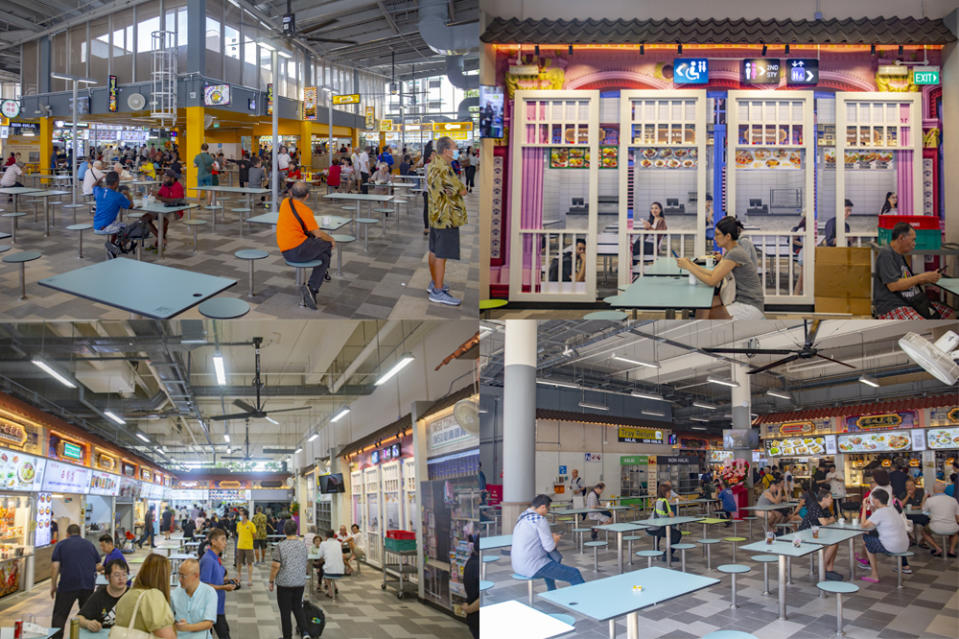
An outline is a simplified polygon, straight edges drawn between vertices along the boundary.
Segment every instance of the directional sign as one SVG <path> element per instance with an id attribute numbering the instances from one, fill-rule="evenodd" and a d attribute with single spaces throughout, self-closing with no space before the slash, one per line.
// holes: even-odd
<path id="1" fill-rule="evenodd" d="M 780 59 L 761 59 L 746 59 L 742 60 L 741 73 L 741 79 L 743 83 L 750 84 L 779 84 L 780 67 Z"/>
<path id="2" fill-rule="evenodd" d="M 674 74 L 674 82 L 677 84 L 703 84 L 708 83 L 708 58 L 675 58 L 673 64 Z"/>
<path id="3" fill-rule="evenodd" d="M 917 85 L 936 85 L 940 83 L 940 66 L 918 66 L 913 68 L 913 83 Z"/>
<path id="4" fill-rule="evenodd" d="M 343 95 L 336 95 L 332 96 L 334 105 L 352 104 L 358 104 L 360 101 L 360 94 L 347 94 Z"/>
<path id="5" fill-rule="evenodd" d="M 819 78 L 818 59 L 791 59 L 785 61 L 787 72 L 787 84 L 793 86 L 813 86 L 818 84 Z"/>
<path id="6" fill-rule="evenodd" d="M 466 131 L 472 131 L 473 127 L 473 122 L 448 122 L 434 123 L 433 128 L 434 132 Z"/>

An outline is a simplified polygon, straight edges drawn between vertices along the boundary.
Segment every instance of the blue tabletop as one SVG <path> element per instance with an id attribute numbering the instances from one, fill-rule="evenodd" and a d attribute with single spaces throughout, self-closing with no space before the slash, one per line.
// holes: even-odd
<path id="1" fill-rule="evenodd" d="M 43 189 L 40 189 L 28 187 L 4 187 L 0 189 L 0 193 L 4 194 L 15 195 L 38 192 L 39 191 L 43 191 Z"/>
<path id="2" fill-rule="evenodd" d="M 679 268 L 674 257 L 659 257 L 649 266 L 644 268 L 643 272 L 644 276 L 673 276 L 686 275 L 686 272 Z"/>
<path id="3" fill-rule="evenodd" d="M 490 581 L 481 580 L 479 586 L 479 591 L 483 591 L 487 590 L 491 588 L 495 585 L 494 582 Z"/>
<path id="4" fill-rule="evenodd" d="M 159 214 L 168 214 L 199 207 L 199 204 L 190 203 L 186 203 L 168 207 L 163 202 L 157 201 L 149 203 L 137 200 L 134 204 L 134 208 L 126 210 L 149 212 Z"/>
<path id="5" fill-rule="evenodd" d="M 199 191 L 223 192 L 230 193 L 253 194 L 263 194 L 270 193 L 272 189 L 248 187 L 216 186 L 206 186 L 202 187 L 192 187 Z"/>
<path id="6" fill-rule="evenodd" d="M 800 557 L 818 551 L 822 545 L 803 543 L 798 547 L 794 547 L 791 542 L 774 541 L 772 544 L 767 544 L 764 540 L 746 545 L 738 546 L 738 550 L 767 554 L 784 555 L 788 557 Z"/>
<path id="7" fill-rule="evenodd" d="M 959 278 L 950 278 L 942 277 L 933 285 L 954 294 L 959 295 Z"/>
<path id="8" fill-rule="evenodd" d="M 659 517 L 636 521 L 631 523 L 652 527 L 671 526 L 695 522 L 699 522 L 705 518 L 703 517 L 691 516 L 675 516 L 673 517 Z"/>
<path id="9" fill-rule="evenodd" d="M 645 530 L 645 526 L 638 525 L 631 523 L 616 523 L 614 524 L 609 524 L 597 526 L 594 528 L 601 530 L 617 533 L 631 532 Z"/>
<path id="10" fill-rule="evenodd" d="M 325 199 L 342 200 L 366 201 L 375 202 L 388 202 L 393 200 L 394 196 L 390 195 L 351 193 L 332 193 L 324 196 Z"/>
<path id="11" fill-rule="evenodd" d="M 827 528 L 839 530 L 852 531 L 857 531 L 864 532 L 868 529 L 863 527 L 862 522 L 855 524 L 851 524 L 848 520 L 844 523 L 835 523 L 824 526 Z M 906 513 L 909 514 L 914 514 L 912 513 Z"/>
<path id="12" fill-rule="evenodd" d="M 480 537 L 480 550 L 494 549 L 497 548 L 508 547 L 512 545 L 512 534 L 502 535 L 490 537 Z"/>
<path id="13" fill-rule="evenodd" d="M 106 639 L 109 637 L 110 629 L 102 629 L 99 633 L 94 633 L 87 630 L 81 626 L 79 635 L 80 639 Z"/>
<path id="14" fill-rule="evenodd" d="M 605 299 L 611 306 L 641 309 L 701 309 L 712 307 L 713 288 L 699 282 L 694 285 L 688 284 L 688 276 L 641 277 L 620 294 Z"/>
<path id="15" fill-rule="evenodd" d="M 49 196 L 69 194 L 69 191 L 59 190 L 43 190 L 41 191 L 36 191 L 28 193 L 22 193 L 22 195 L 30 197 L 44 197 Z"/>
<path id="16" fill-rule="evenodd" d="M 750 507 L 743 507 L 742 510 L 765 511 L 772 511 L 795 507 L 800 502 L 782 502 L 778 504 L 749 506 Z"/>
<path id="17" fill-rule="evenodd" d="M 599 621 L 615 618 L 664 601 L 717 584 L 720 580 L 689 573 L 685 573 L 660 567 L 653 567 L 541 593 L 537 596 L 565 609 L 580 613 Z M 642 590 L 634 590 L 637 585 L 642 586 Z"/>
<path id="18" fill-rule="evenodd" d="M 605 507 L 591 509 L 587 508 L 576 508 L 552 509 L 549 513 L 556 515 L 566 515 L 581 514 L 593 512 L 599 512 L 609 509 Z"/>
<path id="19" fill-rule="evenodd" d="M 791 542 L 794 538 L 798 538 L 803 542 L 821 545 L 834 545 L 863 534 L 864 531 L 858 530 L 848 530 L 820 527 L 818 538 L 813 538 L 812 529 L 801 530 L 797 532 L 781 536 L 778 539 Z"/>
<path id="20" fill-rule="evenodd" d="M 352 218 L 330 215 L 324 215 L 320 216 L 314 216 L 319 227 L 324 230 L 336 230 L 352 222 Z M 269 212 L 257 216 L 253 216 L 245 219 L 246 222 L 264 224 L 276 225 L 278 221 L 278 212 Z"/>
<path id="21" fill-rule="evenodd" d="M 169 319 L 237 284 L 236 280 L 123 258 L 116 258 L 47 278 L 39 281 L 40 285 L 155 319 Z"/>

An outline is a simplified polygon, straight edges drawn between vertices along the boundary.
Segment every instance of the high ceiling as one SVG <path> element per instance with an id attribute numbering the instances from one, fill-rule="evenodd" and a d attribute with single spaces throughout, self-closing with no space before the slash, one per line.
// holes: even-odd
<path id="1" fill-rule="evenodd" d="M 327 426 L 330 417 L 353 401 L 373 393 L 373 383 L 400 353 L 420 344 L 429 329 L 428 323 L 358 321 L 324 322 L 266 321 L 220 322 L 189 320 L 165 322 L 135 321 L 0 324 L 0 390 L 166 466 L 198 460 L 243 460 L 248 452 L 253 461 L 285 460 L 307 435 Z M 234 403 L 235 399 L 256 406 L 254 337 L 261 337 L 261 399 L 266 413 L 291 408 L 303 409 L 269 414 L 276 423 L 260 418 L 215 421 L 213 417 L 245 412 Z M 79 384 L 77 389 L 67 388 L 30 362 L 38 357 Z M 218 351 L 223 355 L 227 385 L 218 386 L 212 357 Z M 121 416 L 128 423 L 123 427 L 103 416 L 107 410 Z M 138 431 L 150 440 L 149 446 L 137 438 Z"/>
<path id="2" fill-rule="evenodd" d="M 537 378 L 576 383 L 581 387 L 628 394 L 633 391 L 658 393 L 671 402 L 677 425 L 716 430 L 729 425 L 730 389 L 707 381 L 708 377 L 730 380 L 732 362 L 743 362 L 752 369 L 780 360 L 784 355 L 709 354 L 703 348 L 798 349 L 804 344 L 804 326 L 802 320 L 756 321 L 656 321 L 631 323 L 549 321 L 539 323 Z M 897 339 L 909 330 L 933 339 L 948 329 L 959 330 L 959 322 L 822 321 L 814 344 L 824 356 L 853 365 L 852 369 L 821 358 L 799 359 L 751 376 L 752 413 L 759 414 L 949 392 L 949 388 L 918 367 L 898 348 Z M 503 323 L 483 322 L 495 331 L 482 341 L 483 383 L 495 386 L 503 386 Z M 649 368 L 612 359 L 613 354 L 626 359 L 659 364 L 659 368 Z M 857 381 L 865 373 L 878 380 L 878 389 Z M 717 406 L 715 411 L 691 406 L 694 400 Z M 766 395 L 769 390 L 790 395 L 788 400 Z M 689 420 L 693 417 L 711 419 L 710 425 Z"/>

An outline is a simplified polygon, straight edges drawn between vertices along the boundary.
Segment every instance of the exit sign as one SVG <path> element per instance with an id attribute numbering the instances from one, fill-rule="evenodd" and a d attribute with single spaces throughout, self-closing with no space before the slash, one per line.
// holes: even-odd
<path id="1" fill-rule="evenodd" d="M 940 83 L 940 66 L 918 66 L 913 69 L 913 83 L 917 85 L 936 85 Z"/>

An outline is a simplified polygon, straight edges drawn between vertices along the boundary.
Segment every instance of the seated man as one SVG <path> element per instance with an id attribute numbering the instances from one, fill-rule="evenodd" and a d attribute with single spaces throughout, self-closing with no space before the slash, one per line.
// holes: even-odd
<path id="1" fill-rule="evenodd" d="M 354 523 L 351 527 L 350 545 L 351 549 L 351 554 L 349 559 L 355 559 L 358 566 L 360 561 L 366 559 L 365 544 L 365 536 L 362 534 L 358 525 Z"/>
<path id="2" fill-rule="evenodd" d="M 867 500 L 871 501 L 872 512 L 868 519 L 862 523 L 862 527 L 868 531 L 863 538 L 867 555 L 868 562 L 859 561 L 860 567 L 871 569 L 871 574 L 859 579 L 873 583 L 879 583 L 878 566 L 875 555 L 881 553 L 901 553 L 908 550 L 909 542 L 905 524 L 900 514 L 895 507 L 889 504 L 889 493 L 884 490 L 872 490 Z M 913 574 L 906 557 L 902 557 L 902 570 L 904 574 Z"/>
<path id="3" fill-rule="evenodd" d="M 92 188 L 96 204 L 93 227 L 95 231 L 101 234 L 111 234 L 106 243 L 107 248 L 114 258 L 120 253 L 120 247 L 116 242 L 117 236 L 126 226 L 118 221 L 119 211 L 124 208 L 132 208 L 133 204 L 132 200 L 118 190 L 119 184 L 119 175 L 114 171 L 110 171 Z M 146 213 L 139 219 L 146 224 L 152 226 L 153 215 Z M 100 185 L 105 182 L 105 186 Z"/>
<path id="4" fill-rule="evenodd" d="M 332 237 L 320 229 L 311 210 L 306 203 L 309 196 L 309 188 L 303 181 L 296 181 L 290 189 L 290 196 L 283 199 L 279 208 L 276 232 L 277 244 L 285 259 L 294 262 L 306 262 L 314 260 L 322 260 L 321 264 L 313 269 L 308 283 L 301 286 L 301 294 L 304 305 L 311 309 L 317 309 L 316 296 L 321 285 L 326 278 L 335 241 Z"/>
<path id="5" fill-rule="evenodd" d="M 942 276 L 939 271 L 929 271 L 913 274 L 907 257 L 914 250 L 916 241 L 916 232 L 907 222 L 899 222 L 892 228 L 890 245 L 881 247 L 876 258 L 873 279 L 873 297 L 876 317 L 880 319 L 893 319 L 910 320 L 952 318 L 954 314 L 951 308 L 937 302 L 930 301 L 923 290 L 922 285 L 936 283 Z"/>
<path id="6" fill-rule="evenodd" d="M 578 569 L 561 564 L 562 556 L 556 549 L 560 534 L 551 533 L 546 517 L 552 499 L 547 495 L 539 494 L 532 501 L 529 508 L 520 515 L 512 532 L 511 566 L 515 573 L 533 578 L 543 578 L 549 591 L 556 588 L 555 580 L 559 579 L 573 585 L 585 583 Z"/>
<path id="7" fill-rule="evenodd" d="M 97 567 L 97 571 L 105 574 L 105 566 L 112 560 L 116 559 L 125 562 L 123 555 L 120 549 L 115 546 L 113 537 L 109 534 L 104 534 L 99 537 L 99 546 L 104 555 L 102 561 Z"/>
<path id="8" fill-rule="evenodd" d="M 937 481 L 934 488 L 935 494 L 925 500 L 925 510 L 929 512 L 929 525 L 924 528 L 924 534 L 928 530 L 937 535 L 949 537 L 950 548 L 940 549 L 934 538 L 927 535 L 926 539 L 935 547 L 931 554 L 935 556 L 941 556 L 942 552 L 947 552 L 949 557 L 956 557 L 957 543 L 959 543 L 959 502 L 945 493 L 945 483 Z"/>
<path id="9" fill-rule="evenodd" d="M 326 535 L 326 539 L 316 548 L 316 554 L 319 560 L 323 565 L 324 576 L 331 575 L 343 575 L 345 571 L 341 546 L 341 542 L 337 539 L 333 530 L 329 530 Z M 336 587 L 333 580 L 325 578 L 328 598 L 333 598 Z"/>
<path id="10" fill-rule="evenodd" d="M 735 497 L 732 492 L 731 488 L 722 481 L 718 481 L 719 492 L 717 496 L 721 503 L 722 510 L 727 520 L 731 520 L 734 516 L 738 509 Z M 730 526 L 731 522 L 727 521 L 725 525 Z"/>
<path id="11" fill-rule="evenodd" d="M 587 494 L 585 507 L 592 510 L 587 513 L 587 518 L 598 523 L 594 525 L 604 525 L 612 522 L 612 515 L 610 511 L 600 510 L 600 505 L 599 496 L 605 487 L 605 483 L 601 482 L 593 487 Z M 596 541 L 598 534 L 598 530 L 593 527 L 591 535 L 592 540 Z"/>
<path id="12" fill-rule="evenodd" d="M 815 494 L 815 500 L 806 500 L 806 513 L 799 526 L 799 530 L 805 530 L 814 527 L 820 527 L 835 523 L 836 518 L 830 515 L 833 501 L 829 487 L 820 487 Z M 838 544 L 828 545 L 824 551 L 824 564 L 826 580 L 842 581 L 844 577 L 833 570 L 835 558 L 838 550 Z"/>
<path id="13" fill-rule="evenodd" d="M 113 627 L 115 619 L 114 607 L 121 597 L 126 593 L 128 586 L 128 567 L 125 561 L 121 559 L 112 559 L 104 565 L 104 572 L 109 582 L 95 591 L 86 601 L 77 614 L 77 618 L 81 626 L 90 632 L 97 633 L 102 629 L 108 629 Z"/>

